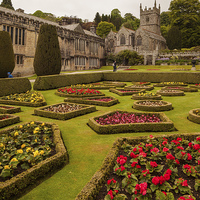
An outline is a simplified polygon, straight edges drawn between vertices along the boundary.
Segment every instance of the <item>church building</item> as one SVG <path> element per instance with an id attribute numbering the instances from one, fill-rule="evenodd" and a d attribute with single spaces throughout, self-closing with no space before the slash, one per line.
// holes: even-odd
<path id="1" fill-rule="evenodd" d="M 140 24 L 139 28 L 135 31 L 124 27 L 122 26 L 120 30 L 117 32 L 110 31 L 105 40 L 105 47 L 107 54 L 111 53 L 116 54 L 123 50 L 130 50 L 135 51 L 139 54 L 144 56 L 144 64 L 155 64 L 155 60 L 158 54 L 159 50 L 167 49 L 166 48 L 166 42 L 165 38 L 161 35 L 160 26 L 160 4 L 158 9 L 156 5 L 156 4 L 156 0 L 153 8 L 146 9 L 148 8 L 146 6 L 145 9 L 142 9 L 142 5 L 140 3 Z"/>

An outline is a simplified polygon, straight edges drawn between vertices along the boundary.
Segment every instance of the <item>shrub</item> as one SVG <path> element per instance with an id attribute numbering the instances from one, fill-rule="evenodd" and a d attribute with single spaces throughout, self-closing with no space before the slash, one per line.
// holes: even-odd
<path id="1" fill-rule="evenodd" d="M 2 31 L 0 31 L 0 64 L 0 78 L 5 78 L 7 77 L 7 73 L 10 72 L 12 73 L 14 69 L 15 66 L 14 53 L 11 38 L 8 32 Z"/>
<path id="2" fill-rule="evenodd" d="M 45 24 L 41 26 L 38 39 L 37 46 L 35 54 L 34 63 L 34 69 L 37 76 L 51 75 L 55 74 L 59 74 L 61 70 L 61 56 L 58 39 L 56 28 L 55 26 Z"/>

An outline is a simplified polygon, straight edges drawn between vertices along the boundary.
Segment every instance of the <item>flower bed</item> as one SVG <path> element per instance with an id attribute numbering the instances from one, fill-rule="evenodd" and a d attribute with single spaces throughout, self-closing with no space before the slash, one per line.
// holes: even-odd
<path id="1" fill-rule="evenodd" d="M 174 124 L 168 119 L 164 113 L 145 113 L 129 112 L 118 110 L 117 111 L 113 111 L 97 117 L 90 118 L 88 124 L 93 130 L 100 134 L 112 134 L 116 133 L 133 132 L 137 132 L 156 131 L 169 131 L 173 129 L 174 128 Z"/>
<path id="2" fill-rule="evenodd" d="M 123 88 L 128 89 L 143 89 L 147 91 L 153 90 L 155 88 L 152 86 L 150 86 L 142 84 L 143 85 L 133 85 L 125 87 Z"/>
<path id="3" fill-rule="evenodd" d="M 50 172 L 57 171 L 61 167 L 68 162 L 68 157 L 67 152 L 61 138 L 59 127 L 54 124 L 38 122 L 31 122 L 25 124 L 1 131 L 0 132 L 0 150 L 2 157 L 0 157 L 0 180 L 1 178 L 0 187 L 0 199 L 10 199 L 10 197 L 20 194 L 24 194 L 24 189 L 28 186 L 36 182 L 40 178 L 46 176 Z"/>
<path id="4" fill-rule="evenodd" d="M 66 102 L 70 102 L 77 103 L 88 104 L 102 106 L 106 106 L 108 107 L 116 104 L 119 103 L 119 100 L 113 97 L 109 96 L 99 96 L 101 97 L 96 97 L 80 98 L 67 98 L 63 100 Z"/>
<path id="5" fill-rule="evenodd" d="M 26 93 L 14 94 L 13 94 L 6 96 L 0 97 L 0 103 L 2 104 L 15 105 L 28 106 L 33 107 L 37 107 L 46 105 L 46 102 L 42 94 L 38 92 L 34 91 L 27 91 Z"/>
<path id="6" fill-rule="evenodd" d="M 162 82 L 160 83 L 154 84 L 154 87 L 158 87 L 171 86 L 185 86 L 189 85 L 183 82 Z"/>
<path id="7" fill-rule="evenodd" d="M 196 123 L 200 124 L 200 108 L 196 108 L 198 109 L 193 109 L 189 111 L 189 114 L 188 119 L 193 122 Z"/>
<path id="8" fill-rule="evenodd" d="M 94 106 L 80 105 L 82 104 L 69 103 L 65 102 L 65 103 L 56 104 L 39 108 L 38 108 L 34 110 L 34 114 L 37 115 L 44 117 L 56 119 L 62 120 L 66 120 L 72 118 L 82 115 L 92 112 L 96 111 L 96 107 Z"/>
<path id="9" fill-rule="evenodd" d="M 161 95 L 154 93 L 145 93 L 141 92 L 143 93 L 134 94 L 132 95 L 132 99 L 137 100 L 146 100 L 150 99 L 155 100 L 162 100 L 162 99 Z"/>
<path id="10" fill-rule="evenodd" d="M 70 97 L 81 98 L 86 97 L 99 96 L 103 96 L 106 95 L 101 92 L 97 90 L 93 89 L 88 89 L 90 88 L 84 89 L 70 88 L 64 87 L 66 88 L 61 88 L 57 89 L 56 93 L 55 94 L 59 96 L 66 97 Z"/>
<path id="11" fill-rule="evenodd" d="M 126 83 L 114 81 L 103 81 L 103 84 L 113 86 L 119 87 L 123 87 L 127 85 Z"/>
<path id="12" fill-rule="evenodd" d="M 133 105 L 133 108 L 138 110 L 147 111 L 159 112 L 162 111 L 167 111 L 172 109 L 172 104 L 168 102 L 164 101 L 154 100 L 138 100 L 140 101 L 135 101 Z"/>
<path id="13" fill-rule="evenodd" d="M 194 88 L 200 89 L 200 84 L 194 84 L 196 85 L 192 85 L 189 87 Z"/>
<path id="14" fill-rule="evenodd" d="M 141 89 L 116 89 L 110 88 L 109 90 L 110 92 L 118 94 L 120 96 L 125 96 L 134 94 L 145 91 Z"/>
<path id="15" fill-rule="evenodd" d="M 0 128 L 14 124 L 20 122 L 20 120 L 19 116 L 12 115 L 8 114 L 0 114 Z"/>
<path id="16" fill-rule="evenodd" d="M 198 89 L 196 88 L 183 87 L 179 86 L 168 86 L 164 87 L 160 90 L 180 90 L 186 92 L 198 92 Z"/>
<path id="17" fill-rule="evenodd" d="M 148 82 L 132 82 L 133 85 L 150 85 L 152 83 Z"/>
<path id="18" fill-rule="evenodd" d="M 100 83 L 95 83 L 97 84 L 94 83 L 92 84 L 78 84 L 69 86 L 72 88 L 80 89 L 84 88 L 85 89 L 89 88 L 90 89 L 102 89 L 100 90 L 105 89 L 114 88 L 117 86 L 113 85 L 108 85 Z"/>
<path id="19" fill-rule="evenodd" d="M 4 114 L 8 113 L 6 114 L 18 113 L 16 112 L 21 112 L 21 107 L 8 106 L 4 105 L 0 105 L 0 113 Z"/>
<path id="20" fill-rule="evenodd" d="M 169 90 L 158 90 L 157 93 L 158 94 L 162 96 L 184 96 L 184 94 L 185 96 L 184 91 L 178 90 L 173 90 L 167 89 Z"/>
<path id="21" fill-rule="evenodd" d="M 200 133 L 196 134 L 180 134 L 175 136 L 171 135 L 166 135 L 151 137 L 120 138 L 115 141 L 111 149 L 100 168 L 77 196 L 75 200 L 88 199 L 115 199 L 113 200 L 122 199 L 160 199 L 164 200 L 171 199 L 175 199 L 184 200 L 183 196 L 185 197 L 190 195 L 196 197 L 196 200 L 199 199 L 200 175 L 199 176 L 200 165 L 199 154 L 200 141 L 199 139 Z M 193 166 L 198 173 L 194 173 Z M 118 170 L 113 170 L 113 168 Z M 190 198 L 191 200 L 195 198 Z"/>

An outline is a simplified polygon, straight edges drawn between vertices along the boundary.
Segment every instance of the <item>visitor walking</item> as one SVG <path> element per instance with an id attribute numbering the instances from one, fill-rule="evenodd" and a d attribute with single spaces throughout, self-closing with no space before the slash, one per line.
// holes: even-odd
<path id="1" fill-rule="evenodd" d="M 9 72 L 7 73 L 8 77 L 9 78 L 13 78 L 12 74 Z"/>
<path id="2" fill-rule="evenodd" d="M 114 61 L 113 66 L 113 72 L 117 71 L 116 61 Z"/>

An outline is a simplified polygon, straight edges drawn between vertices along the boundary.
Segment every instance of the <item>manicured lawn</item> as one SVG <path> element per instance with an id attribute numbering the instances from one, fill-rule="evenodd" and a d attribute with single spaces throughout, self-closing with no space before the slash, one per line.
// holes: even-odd
<path id="1" fill-rule="evenodd" d="M 192 109 L 199 108 L 199 92 L 188 93 L 184 96 L 176 97 L 163 97 L 163 101 L 171 102 L 174 109 L 170 111 L 165 111 L 166 116 L 173 121 L 177 131 L 171 132 L 151 133 L 153 132 L 135 133 L 128 133 L 109 135 L 99 135 L 87 126 L 88 118 L 104 114 L 106 112 L 118 109 L 126 111 L 134 111 L 132 107 L 134 100 L 131 99 L 131 96 L 119 96 L 106 90 L 101 91 L 108 96 L 112 96 L 119 99 L 120 103 L 110 107 L 103 107 L 97 106 L 97 111 L 89 114 L 64 121 L 50 119 L 33 115 L 33 108 L 29 107 L 21 107 L 22 112 L 13 114 L 19 116 L 22 122 L 36 121 L 53 122 L 57 124 L 61 131 L 63 139 L 69 154 L 69 164 L 67 165 L 51 177 L 43 182 L 28 193 L 19 199 L 22 200 L 58 200 L 63 199 L 70 200 L 74 200 L 77 195 L 94 174 L 101 166 L 102 162 L 116 138 L 121 137 L 141 136 L 148 135 L 172 134 L 183 133 L 190 133 L 199 132 L 200 125 L 191 122 L 187 120 L 188 112 Z M 48 91 L 40 91 L 44 96 L 48 105 L 64 102 L 64 97 L 59 97 L 54 94 L 56 90 L 50 90 Z M 160 89 L 158 86 L 152 92 Z M 128 85 L 132 85 L 129 81 Z M 136 112 L 140 111 L 135 110 Z"/>

